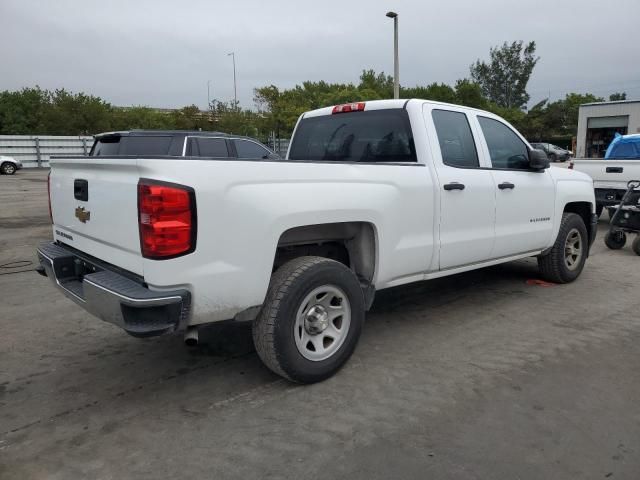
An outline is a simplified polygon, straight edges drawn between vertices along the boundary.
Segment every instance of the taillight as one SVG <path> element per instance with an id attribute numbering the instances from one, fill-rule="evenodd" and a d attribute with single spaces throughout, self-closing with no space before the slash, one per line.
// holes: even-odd
<path id="1" fill-rule="evenodd" d="M 49 170 L 47 178 L 47 183 L 48 201 L 48 205 L 50 220 L 53 225 L 52 213 L 51 202 L 51 191 L 50 184 L 51 170 Z"/>
<path id="2" fill-rule="evenodd" d="M 568 169 L 574 169 L 574 165 L 573 161 L 570 161 L 568 167 Z"/>
<path id="3" fill-rule="evenodd" d="M 195 250 L 196 240 L 196 208 L 194 191 L 189 187 L 174 184 L 145 180 L 141 180 L 138 185 L 138 214 L 141 249 L 143 257 L 154 259 L 165 259 L 187 254 Z"/>
<path id="4" fill-rule="evenodd" d="M 333 106 L 332 113 L 333 114 L 352 112 L 359 111 L 364 111 L 365 107 L 365 102 L 360 102 L 356 103 L 351 103 Z"/>

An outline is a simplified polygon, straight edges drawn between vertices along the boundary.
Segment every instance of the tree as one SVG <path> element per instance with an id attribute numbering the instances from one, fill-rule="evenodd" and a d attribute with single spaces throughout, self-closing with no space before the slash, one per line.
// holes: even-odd
<path id="1" fill-rule="evenodd" d="M 627 99 L 626 92 L 621 92 L 623 93 L 614 93 L 609 96 L 609 100 L 612 101 L 622 101 Z"/>
<path id="2" fill-rule="evenodd" d="M 500 107 L 509 109 L 514 108 L 521 109 L 526 105 L 530 98 L 526 91 L 527 84 L 534 68 L 540 57 L 535 56 L 536 45 L 534 40 L 523 47 L 523 41 L 516 41 L 509 44 L 505 42 L 501 47 L 491 47 L 489 64 L 479 60 L 470 66 L 471 79 L 480 86 L 482 92 L 486 98 Z"/>

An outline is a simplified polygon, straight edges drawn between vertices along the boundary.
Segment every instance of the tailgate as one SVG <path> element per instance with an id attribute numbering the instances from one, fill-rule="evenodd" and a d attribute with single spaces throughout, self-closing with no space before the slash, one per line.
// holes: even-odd
<path id="1" fill-rule="evenodd" d="M 54 239 L 87 254 L 139 275 L 143 275 L 143 260 L 141 255 L 138 225 L 137 187 L 139 177 L 136 159 L 126 158 L 118 159 L 93 157 L 51 159 L 50 192 Z"/>
<path id="2" fill-rule="evenodd" d="M 583 172 L 589 175 L 594 181 L 594 188 L 626 190 L 628 181 L 640 179 L 640 161 L 636 160 L 583 160 L 581 161 L 576 161 L 574 166 L 575 170 Z"/>

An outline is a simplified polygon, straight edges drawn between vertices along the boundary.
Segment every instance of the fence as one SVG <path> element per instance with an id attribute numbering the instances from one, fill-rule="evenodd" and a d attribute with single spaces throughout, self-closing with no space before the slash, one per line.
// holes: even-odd
<path id="1" fill-rule="evenodd" d="M 59 155 L 87 155 L 93 143 L 93 136 L 56 136 L 0 135 L 0 155 L 10 156 L 22 161 L 24 168 L 37 167 L 48 167 L 49 157 Z M 282 157 L 286 155 L 289 144 L 289 139 L 283 139 L 271 138 L 266 144 Z"/>
<path id="2" fill-rule="evenodd" d="M 279 138 L 271 137 L 266 144 L 275 152 L 279 155 L 284 158 L 285 157 L 290 143 L 290 139 Z"/>
<path id="3" fill-rule="evenodd" d="M 48 167 L 48 162 L 50 157 L 56 155 L 87 155 L 93 143 L 93 136 L 58 136 L 0 135 L 0 155 L 6 155 L 22 161 L 24 168 L 37 167 Z"/>

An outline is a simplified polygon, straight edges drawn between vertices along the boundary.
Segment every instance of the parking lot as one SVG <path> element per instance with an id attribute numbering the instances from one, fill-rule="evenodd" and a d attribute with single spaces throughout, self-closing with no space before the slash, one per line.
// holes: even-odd
<path id="1" fill-rule="evenodd" d="M 0 479 L 251 478 L 443 478 L 468 479 L 615 478 L 636 479 L 640 474 L 640 259 L 628 248 L 610 252 L 602 242 L 608 223 L 605 215 L 585 271 L 575 284 L 561 285 L 538 284 L 535 258 L 379 293 L 354 357 L 334 378 L 311 386 L 295 386 L 269 372 L 254 354 L 247 325 L 209 329 L 208 344 L 189 349 L 178 335 L 138 340 L 84 312 L 35 272 L 35 245 L 50 238 L 45 170 L 21 170 L 14 176 L 0 176 Z"/>

